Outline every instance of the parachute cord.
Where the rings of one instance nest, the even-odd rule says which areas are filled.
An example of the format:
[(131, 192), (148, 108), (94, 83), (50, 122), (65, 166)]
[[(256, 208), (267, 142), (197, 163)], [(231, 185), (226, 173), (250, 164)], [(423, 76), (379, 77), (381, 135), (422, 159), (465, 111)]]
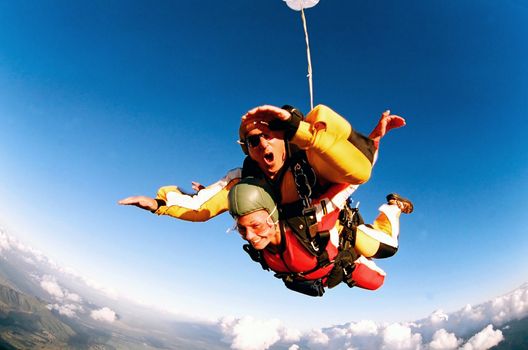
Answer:
[(301, 6), (301, 16), (303, 24), (307, 49), (308, 72), (308, 76), (307, 74), (309, 84), (310, 102), (310, 110), (312, 110), (314, 106), (313, 105), (313, 90), (312, 75), (311, 56), (310, 51), (308, 34), (306, 20), (304, 12), (304, 10)]

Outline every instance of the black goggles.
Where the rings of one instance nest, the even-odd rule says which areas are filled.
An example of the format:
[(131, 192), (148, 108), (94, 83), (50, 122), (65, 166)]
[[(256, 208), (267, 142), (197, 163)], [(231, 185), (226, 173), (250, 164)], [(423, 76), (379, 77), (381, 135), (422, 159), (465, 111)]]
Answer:
[(246, 137), (244, 141), (247, 146), (253, 148), (257, 147), (260, 143), (260, 139), (263, 138), (266, 140), (270, 140), (272, 137), (269, 135), (265, 133), (263, 133), (259, 134), (253, 135)]

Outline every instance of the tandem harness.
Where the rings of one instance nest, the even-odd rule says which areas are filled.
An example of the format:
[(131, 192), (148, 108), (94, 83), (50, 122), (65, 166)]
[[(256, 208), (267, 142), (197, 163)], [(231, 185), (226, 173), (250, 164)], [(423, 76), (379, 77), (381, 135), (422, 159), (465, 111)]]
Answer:
[[(297, 190), (301, 200), (295, 202), (279, 206), (280, 217), (292, 231), (297, 239), (308, 252), (317, 258), (317, 264), (313, 269), (297, 273), (291, 272), (285, 272), (275, 273), (275, 277), (282, 279), (287, 288), (297, 292), (311, 296), (323, 296), (325, 284), (331, 289), (343, 281), (350, 287), (356, 285), (350, 276), (354, 268), (354, 261), (359, 257), (354, 248), (357, 225), (364, 223), (357, 208), (352, 208), (350, 197), (339, 214), (339, 218), (342, 229), (339, 240), (338, 253), (334, 260), (329, 259), (327, 248), (330, 238), (329, 231), (318, 232), (317, 227), (316, 208), (312, 204), (312, 198), (316, 198), (327, 189), (317, 184), (316, 174), (308, 162), (304, 151), (299, 151), (289, 157), (290, 162), (289, 166), (293, 174)], [(249, 244), (245, 244), (243, 248), (250, 256), (253, 261), (260, 263), (263, 269), (270, 270), (266, 263), (262, 253)], [(314, 280), (306, 280), (304, 276), (334, 263), (334, 265), (328, 276)], [(287, 142), (287, 153), (291, 153)], [(325, 214), (326, 206), (322, 205), (323, 209)]]

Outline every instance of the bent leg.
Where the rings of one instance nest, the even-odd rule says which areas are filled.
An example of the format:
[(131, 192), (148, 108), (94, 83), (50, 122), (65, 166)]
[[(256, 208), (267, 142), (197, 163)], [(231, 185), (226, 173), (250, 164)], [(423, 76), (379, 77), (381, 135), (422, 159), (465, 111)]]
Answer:
[(380, 213), (371, 226), (363, 224), (358, 226), (356, 234), (355, 248), (358, 253), (368, 258), (386, 258), (394, 255), (398, 249), (399, 223), (399, 219), (401, 211), (397, 205), (384, 204), (379, 208)]

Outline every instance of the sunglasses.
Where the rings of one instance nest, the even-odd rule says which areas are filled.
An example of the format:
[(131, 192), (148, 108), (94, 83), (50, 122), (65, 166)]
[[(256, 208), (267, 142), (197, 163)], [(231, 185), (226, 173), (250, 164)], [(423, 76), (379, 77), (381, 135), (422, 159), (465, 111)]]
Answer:
[(263, 138), (266, 140), (270, 140), (272, 137), (269, 135), (265, 133), (261, 133), (261, 134), (252, 135), (245, 138), (244, 142), (245, 142), (247, 146), (253, 148), (257, 147), (260, 143), (260, 139)]

